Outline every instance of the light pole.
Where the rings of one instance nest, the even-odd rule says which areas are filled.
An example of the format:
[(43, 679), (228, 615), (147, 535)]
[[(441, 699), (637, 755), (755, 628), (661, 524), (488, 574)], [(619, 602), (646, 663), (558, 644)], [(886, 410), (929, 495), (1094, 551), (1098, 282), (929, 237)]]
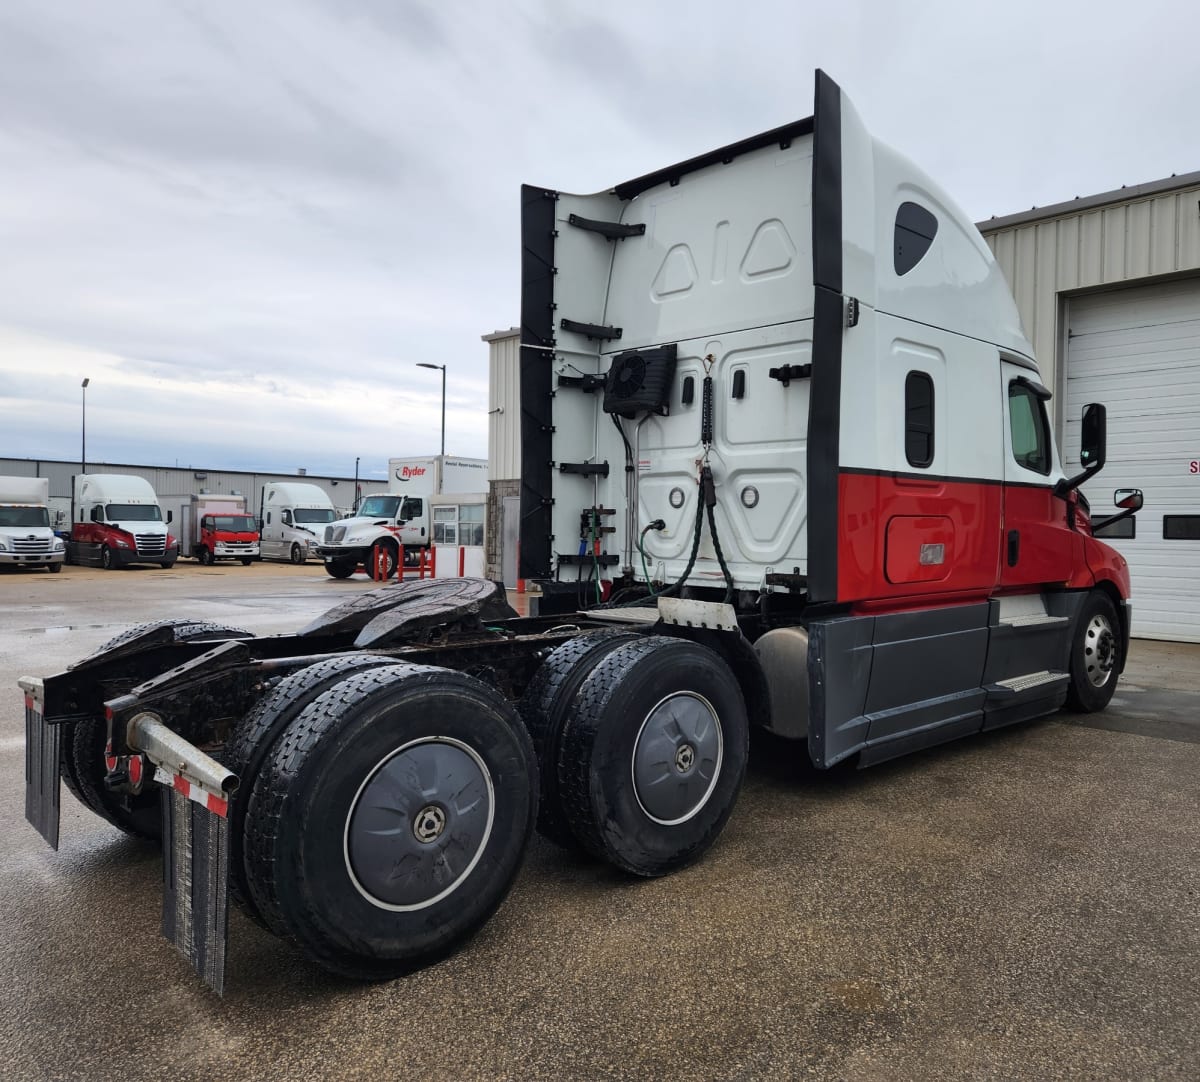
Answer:
[(81, 473), (86, 473), (86, 389), (91, 379), (85, 377), (82, 381), (81, 386)]
[(442, 376), (441, 430), (441, 455), (444, 459), (445, 449), (445, 418), (446, 396), (446, 365), (441, 365), (425, 362), (417, 362), (417, 366), (436, 370), (440, 369)]
[(360, 456), (356, 456), (354, 483), (354, 487), (352, 501), (352, 513), (356, 513), (358, 500), (359, 486), (359, 468)]

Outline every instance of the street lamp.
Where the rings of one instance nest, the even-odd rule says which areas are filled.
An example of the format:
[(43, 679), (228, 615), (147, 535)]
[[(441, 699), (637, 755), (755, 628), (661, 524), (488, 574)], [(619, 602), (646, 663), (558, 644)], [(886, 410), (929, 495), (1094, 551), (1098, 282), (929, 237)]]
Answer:
[(359, 488), (359, 468), (360, 456), (356, 456), (354, 482), (354, 488), (352, 496), (352, 514), (357, 512), (357, 508)]
[(441, 455), (444, 459), (445, 451), (445, 417), (446, 395), (446, 365), (441, 365), (425, 362), (417, 362), (417, 366), (436, 370), (440, 369), (442, 376), (442, 395), (441, 418)]
[(90, 378), (83, 378), (81, 385), (81, 473), (86, 473), (86, 389), (90, 381)]

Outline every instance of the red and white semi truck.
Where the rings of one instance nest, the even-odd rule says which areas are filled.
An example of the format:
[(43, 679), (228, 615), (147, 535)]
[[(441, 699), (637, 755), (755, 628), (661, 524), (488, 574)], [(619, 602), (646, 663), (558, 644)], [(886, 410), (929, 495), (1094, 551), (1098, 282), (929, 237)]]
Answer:
[(97, 565), (107, 569), (119, 569), (135, 564), (157, 563), (164, 568), (172, 568), (179, 554), (179, 542), (167, 529), (173, 515), (168, 511), (165, 521), (156, 495), (149, 481), (136, 475), (110, 474), (79, 474), (73, 480), (72, 523), (67, 548), (68, 563)]
[[(325, 968), (368, 980), (400, 974), (462, 943), (503, 900), (532, 828), (636, 875), (661, 876), (699, 858), (723, 829), (743, 781), (751, 725), (777, 732), (819, 768), (853, 758), (860, 765), (1070, 707), (1091, 712), (1107, 705), (1126, 659), (1131, 589), (1124, 559), (1092, 536), (1090, 513), (1077, 488), (1105, 462), (1104, 407), (1085, 408), (1080, 469), (1068, 472), (1056, 452), (1041, 376), (1001, 273), (971, 221), (916, 167), (871, 137), (838, 85), (818, 72), (813, 116), (586, 197), (524, 187), (520, 387), (523, 443), (521, 577), (543, 580), (542, 611), (520, 619), (496, 585), (478, 580), (412, 581), (358, 595), (293, 635), (260, 638), (187, 619), (131, 631), (57, 677), (23, 679), (31, 763), (27, 814), (48, 839), (57, 841), (59, 777), (123, 829), (154, 833), (162, 797), (167, 809), (165, 930), (211, 985), (223, 981), (225, 893)], [(1118, 493), (1122, 516), (1141, 506), (1138, 491)]]

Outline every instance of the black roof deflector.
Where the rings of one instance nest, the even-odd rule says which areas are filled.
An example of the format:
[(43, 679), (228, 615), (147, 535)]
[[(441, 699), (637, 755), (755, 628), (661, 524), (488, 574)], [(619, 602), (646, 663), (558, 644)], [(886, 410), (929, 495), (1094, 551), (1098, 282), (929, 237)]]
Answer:
[(682, 176), (716, 164), (727, 164), (735, 158), (745, 153), (775, 144), (785, 147), (796, 138), (812, 134), (814, 129), (814, 117), (809, 117), (756, 135), (618, 185), (612, 190), (621, 200), (628, 200), (653, 187), (666, 182), (676, 184)]

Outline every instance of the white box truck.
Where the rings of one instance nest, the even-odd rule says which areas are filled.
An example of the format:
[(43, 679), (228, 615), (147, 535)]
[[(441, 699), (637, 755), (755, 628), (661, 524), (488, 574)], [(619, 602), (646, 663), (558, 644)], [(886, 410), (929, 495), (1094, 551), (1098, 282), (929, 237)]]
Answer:
[(433, 533), (430, 497), (488, 492), (488, 460), (442, 456), (414, 457), (389, 459), (389, 492), (367, 496), (359, 505), (354, 516), (329, 527), (318, 549), (328, 573), (335, 578), (347, 578), (360, 566), (373, 569), (377, 557), (382, 559), (387, 578), (395, 572), (402, 547), (408, 560), (432, 545)]
[(60, 572), (65, 559), (65, 542), (53, 533), (48, 506), (48, 478), (0, 477), (0, 567), (23, 566), (34, 568), (44, 567), (52, 573)]
[(210, 565), (217, 559), (237, 559), (247, 566), (260, 557), (259, 529), (255, 518), (247, 513), (245, 496), (239, 495), (202, 494), (192, 494), (189, 504), (183, 506), (182, 540), (181, 549), (183, 554), (197, 558), (201, 564)]
[(165, 569), (173, 566), (179, 554), (179, 543), (166, 527), (173, 519), (170, 511), (164, 520), (158, 499), (149, 481), (139, 476), (116, 474), (81, 474), (74, 477), (71, 536), (67, 543), (68, 558), (72, 563), (94, 565), (109, 569), (118, 569), (134, 564), (156, 563)]
[(262, 559), (287, 560), (300, 565), (316, 554), (326, 527), (337, 519), (336, 512), (327, 492), (313, 483), (272, 481), (262, 486), (259, 509), (260, 547)]

